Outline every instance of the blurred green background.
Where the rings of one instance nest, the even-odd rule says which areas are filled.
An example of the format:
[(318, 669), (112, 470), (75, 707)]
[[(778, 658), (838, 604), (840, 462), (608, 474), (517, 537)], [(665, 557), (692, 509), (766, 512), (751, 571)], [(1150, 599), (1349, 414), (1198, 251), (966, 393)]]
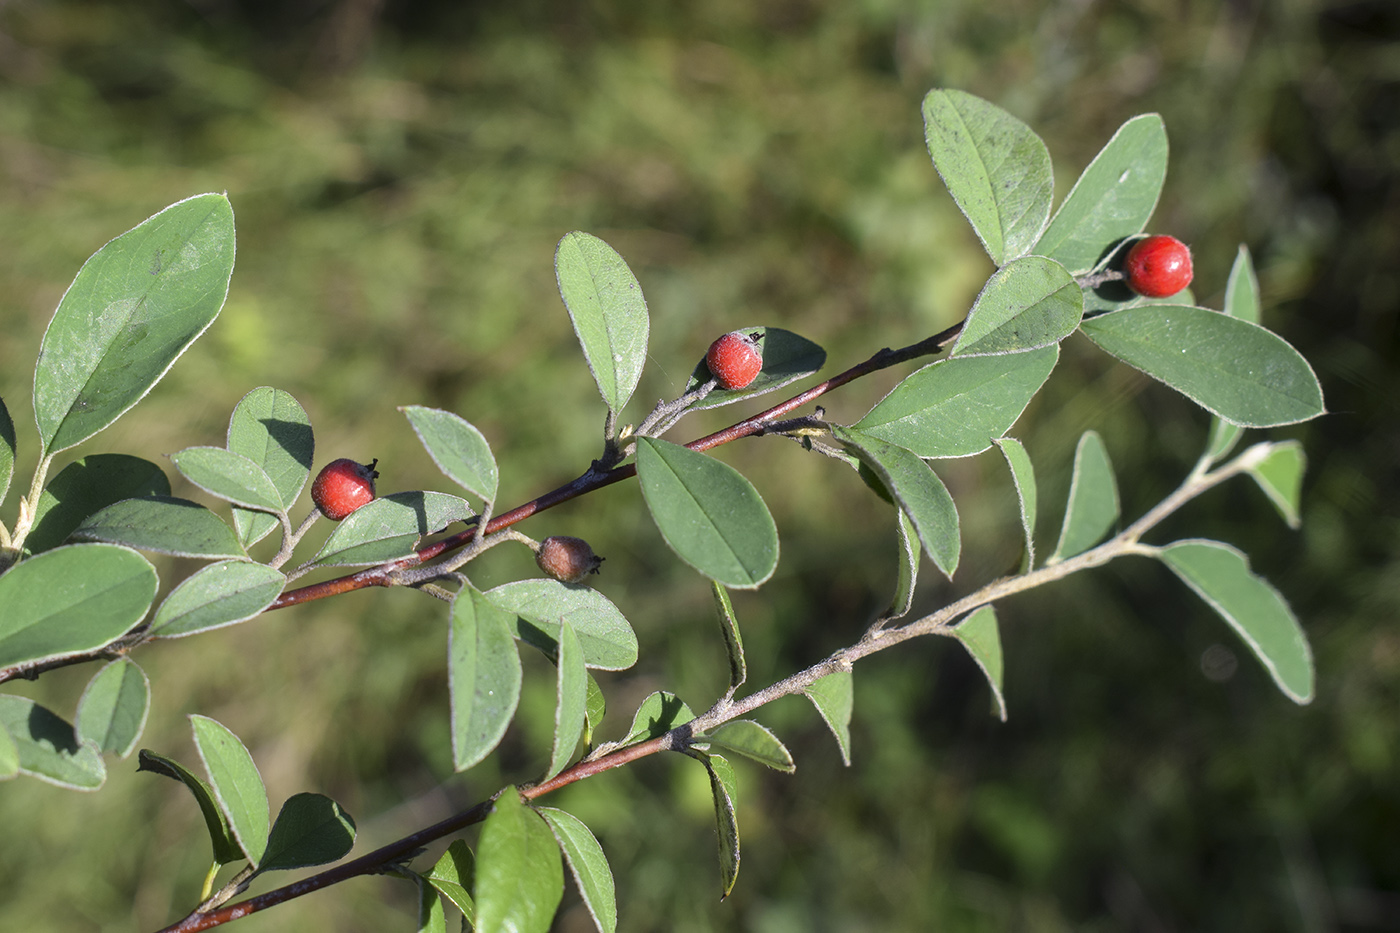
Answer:
[[(8, 2), (0, 5), (0, 391), (20, 427), (20, 489), (32, 469), (31, 368), (45, 324), (72, 275), (98, 246), (167, 204), (200, 191), (227, 190), (238, 218), (239, 258), (223, 315), (140, 406), (74, 455), (109, 450), (149, 457), (222, 440), (230, 409), (247, 390), (270, 383), (298, 396), (317, 427), (317, 460), (380, 457), (381, 489), (447, 488), (395, 406), (418, 403), (459, 411), (490, 438), (502, 469), (502, 506), (516, 505), (579, 473), (598, 452), (603, 412), (553, 284), (553, 244), (571, 228), (602, 235), (632, 263), (652, 307), (651, 361), (631, 414), (678, 390), (713, 336), (746, 324), (782, 325), (825, 345), (831, 372), (956, 322), (992, 268), (941, 186), (923, 147), (919, 100), (931, 86), (961, 87), (1006, 107), (1047, 138), (1061, 195), (1121, 121), (1160, 111), (1173, 142), (1170, 177), (1152, 227), (1193, 244), (1199, 300), (1218, 307), (1238, 243), (1248, 243), (1259, 267), (1267, 321), (1314, 362), (1333, 414), (1268, 436), (1302, 438), (1310, 456), (1302, 532), (1289, 532), (1246, 480), (1210, 493), (1153, 538), (1206, 535), (1240, 545), (1291, 600), (1315, 646), (1319, 691), (1310, 707), (1291, 705), (1225, 627), (1160, 567), (1130, 561), (1001, 605), (1010, 722), (996, 722), (979, 672), (953, 642), (915, 643), (859, 666), (851, 769), (805, 702), (788, 698), (761, 713), (798, 757), (793, 777), (740, 766), (743, 861), (736, 893), (720, 904), (712, 815), (703, 771), (685, 759), (646, 760), (549, 798), (589, 822), (612, 860), (624, 930), (1400, 930), (1400, 825), (1396, 311), (1400, 295), (1400, 10), (1393, 2), (860, 0), (517, 2)], [(211, 714), (244, 737), (262, 770), (274, 804), (303, 789), (331, 794), (359, 818), (361, 853), (541, 771), (548, 758), (553, 680), (531, 659), (521, 716), (497, 756), (467, 775), (452, 775), (448, 750), (444, 607), (414, 594), (374, 590), (269, 615), (242, 626), (138, 652), (155, 688), (144, 746), (197, 765), (185, 714)], [(194, 803), (176, 783), (134, 771), (134, 761), (113, 762), (106, 788), (81, 795), (22, 779), (0, 786), (0, 927), (9, 930), (152, 931), (193, 905), (210, 853)], [(890, 597), (895, 554), (892, 515), (848, 470), (775, 439), (734, 444), (718, 454), (750, 476), (775, 512), (784, 544), (779, 574), (761, 592), (736, 596), (756, 687), (854, 640)], [(629, 482), (528, 521), (527, 534), (582, 533), (609, 559), (596, 585), (635, 622), (643, 648), (635, 670), (600, 677), (611, 706), (603, 736), (620, 736), (642, 696), (664, 686), (701, 709), (724, 689), (725, 665), (706, 584), (669, 555)], [(1177, 484), (1206, 439), (1206, 415), (1072, 338), (1050, 384), (1017, 427), (1042, 478), (1041, 547), (1053, 547), (1075, 440), (1090, 426), (1105, 434), (1131, 518)], [(1004, 464), (992, 453), (941, 468), (962, 510), (965, 557), (952, 585), (927, 566), (918, 604), (929, 610), (1015, 566), (1018, 533)], [(239, 930), (411, 930), (413, 893), (401, 880), (361, 879), (239, 922)], [(76, 668), (15, 687), (69, 715), (91, 669)], [(828, 398), (832, 418), (857, 419), (902, 373), (883, 373)], [(472, 568), (480, 587), (536, 573), (524, 549), (497, 549)], [(681, 423), (678, 440), (727, 424), (708, 412)], [(556, 928), (590, 928), (571, 890)], [(165, 585), (192, 567), (163, 563)]]

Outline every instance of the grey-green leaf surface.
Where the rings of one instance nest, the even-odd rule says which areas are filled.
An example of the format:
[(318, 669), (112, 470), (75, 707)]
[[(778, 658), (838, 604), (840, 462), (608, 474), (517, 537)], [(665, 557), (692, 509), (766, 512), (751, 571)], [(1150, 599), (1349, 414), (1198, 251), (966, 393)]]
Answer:
[(241, 622), (256, 617), (275, 601), (286, 586), (286, 577), (278, 570), (256, 562), (229, 560), (212, 564), (187, 577), (165, 599), (154, 614), (149, 635), (167, 638), (180, 637)]
[(453, 601), (448, 649), (448, 669), (451, 698), (452, 743), (455, 770), (464, 771), (483, 760), (499, 743), (513, 717), (519, 701), (522, 678), (522, 667), (507, 615), (479, 591), (467, 585)]
[(707, 753), (696, 753), (706, 768), (710, 780), (716, 815), (722, 888), (721, 900), (728, 896), (736, 883), (740, 860), (740, 842), (736, 816), (737, 778), (731, 764), (723, 756)]
[[(817, 344), (793, 332), (774, 327), (753, 326), (734, 329), (752, 335), (756, 340), (763, 363), (761, 371), (749, 385), (741, 389), (724, 390), (716, 388), (702, 400), (692, 405), (691, 410), (706, 410), (738, 402), (773, 391), (817, 372), (825, 363), (827, 352)], [(685, 390), (689, 392), (710, 379), (712, 375), (702, 358), (689, 377)]]
[(265, 853), (257, 866), (258, 872), (295, 869), (324, 864), (338, 860), (351, 851), (356, 833), (356, 826), (352, 817), (334, 799), (315, 793), (304, 792), (294, 795), (285, 801), (271, 829)]
[(777, 565), (779, 546), (776, 526), (768, 509), (754, 487), (737, 470), (711, 457), (655, 438), (638, 438), (636, 457), (639, 481), (649, 512), (666, 542), (681, 559), (707, 577), (733, 589), (755, 589), (771, 576)]
[(695, 718), (693, 713), (685, 703), (673, 694), (658, 690), (645, 698), (635, 713), (631, 727), (621, 743), (629, 744), (656, 738)]
[(900, 559), (897, 565), (897, 578), (895, 591), (890, 606), (881, 618), (886, 622), (896, 620), (908, 614), (912, 606), (922, 548), (916, 531), (907, 514), (902, 509), (896, 509), (898, 539), (900, 548)]
[(719, 583), (712, 581), (712, 590), (720, 623), (721, 633), (725, 646), (730, 669), (729, 689), (731, 693), (745, 682), (747, 676), (742, 637), (729, 593), (725, 587)]
[(169, 495), (171, 491), (169, 480), (157, 465), (143, 459), (122, 454), (94, 454), (69, 463), (50, 480), (40, 497), (33, 526), (24, 543), (27, 550), (36, 553), (56, 547), (64, 542), (87, 517), (108, 506), (126, 499)]
[(601, 689), (593, 675), (587, 674), (587, 691), (585, 705), (585, 725), (583, 739), (584, 745), (591, 745), (596, 731), (604, 720), (606, 712), (606, 699)]
[(507, 787), (494, 803), (493, 809), (484, 822), (479, 841), (476, 868), (476, 933), (545, 933), (549, 930), (563, 891), (563, 873), (559, 846), (548, 824), (523, 803), (515, 787)]
[(832, 732), (838, 744), (843, 763), (849, 767), (851, 760), (850, 723), (853, 711), (853, 674), (849, 669), (825, 675), (803, 689), (803, 693), (812, 703)]
[(1059, 354), (1058, 344), (1022, 353), (940, 360), (919, 369), (901, 382), (852, 427), (906, 449), (923, 458), (965, 457), (985, 450), (1014, 424), (1054, 368)]
[(0, 732), (7, 733), (15, 749), (16, 772), (68, 789), (89, 791), (99, 789), (105, 781), (106, 773), (101, 754), (93, 743), (81, 740), (72, 725), (45, 707), (28, 698), (10, 695), (0, 695)]
[(1312, 655), (1307, 639), (1296, 617), (1280, 593), (1265, 580), (1252, 573), (1247, 557), (1234, 547), (1219, 542), (1199, 539), (1176, 542), (1159, 550), (1158, 557), (1221, 616), (1240, 636), (1268, 671), (1280, 689), (1297, 704), (1308, 704), (1314, 696), (1314, 669)]
[(614, 604), (597, 591), (583, 585), (570, 585), (547, 579), (529, 579), (499, 586), (486, 593), (487, 600), (514, 616), (509, 622), (516, 637), (553, 657), (557, 654), (558, 635), (561, 620), (566, 619), (576, 632), (587, 667), (609, 670), (623, 670), (635, 663), (638, 656), (637, 637), (630, 624)]
[(1039, 348), (1062, 341), (1079, 326), (1083, 310), (1083, 291), (1061, 264), (1040, 256), (1030, 256), (1005, 264), (990, 277), (975, 301), (956, 343), (949, 353), (949, 357), (1011, 353)]
[(107, 542), (174, 556), (202, 559), (245, 558), (246, 553), (231, 528), (210, 510), (199, 504), (185, 499), (168, 497), (146, 497), (123, 500), (100, 510), (83, 521), (73, 533), (75, 538)]
[(946, 487), (930, 466), (911, 451), (877, 437), (844, 427), (833, 426), (832, 435), (871, 468), (893, 495), (899, 507), (911, 520), (922, 545), (942, 572), (950, 578), (956, 570), (960, 554), (959, 518), (953, 500)]
[(245, 856), (225, 816), (220, 809), (212, 790), (204, 781), (174, 760), (143, 749), (138, 754), (138, 770), (164, 775), (184, 784), (194, 796), (204, 818), (211, 841), (214, 861), (221, 865), (229, 864)]
[(430, 871), (424, 877), (441, 895), (448, 898), (462, 913), (466, 923), (475, 926), (475, 903), (470, 893), (475, 877), (475, 858), (465, 840), (457, 839), (452, 842)]
[(212, 323), (224, 303), (234, 263), (235, 244), (233, 211), (225, 195), (206, 193), (175, 203), (108, 243), (87, 260), (64, 295), (44, 335), (35, 372), (34, 389), (35, 415), (43, 450), (47, 455), (77, 445), (105, 428), (142, 399), (182, 353)]
[(563, 236), (556, 249), (555, 262), (557, 285), (590, 369), (604, 401), (614, 413), (621, 411), (634, 392), (645, 363), (649, 328), (647, 307), (640, 285), (623, 258), (604, 241), (587, 233), (575, 231)]
[(205, 446), (187, 448), (170, 455), (171, 462), (192, 483), (216, 497), (247, 508), (277, 513), (283, 508), (280, 494), (272, 480), (259, 464), (244, 456), (219, 447)]
[(1301, 444), (1297, 440), (1261, 445), (1266, 452), (1263, 456), (1246, 460), (1248, 473), (1258, 484), (1291, 529), (1301, 525), (1300, 506), (1302, 480), (1306, 465), (1306, 456)]
[(467, 500), (439, 492), (409, 491), (393, 494), (377, 499), (360, 508), (338, 524), (314, 559), (319, 566), (373, 565), (409, 556), (423, 537), (443, 530), (454, 522), (467, 520), (475, 514)]
[(1116, 524), (1121, 514), (1119, 495), (1111, 462), (1101, 436), (1091, 430), (1084, 433), (1077, 444), (1069, 493), (1058, 545), (1046, 564), (1054, 564), (1083, 552), (1098, 543)]
[(270, 827), (270, 809), (264, 784), (250, 753), (236, 735), (216, 720), (193, 713), (190, 717), (195, 744), (210, 780), (212, 791), (238, 844), (253, 866), (260, 865), (266, 851)]
[(739, 719), (722, 724), (702, 738), (713, 748), (741, 755), (772, 769), (789, 773), (795, 771), (795, 764), (790, 752), (770, 730), (755, 721)]
[[(248, 392), (234, 408), (227, 432), (227, 449), (248, 458), (261, 467), (277, 490), (282, 508), (289, 510), (295, 503), (308, 479), (314, 456), (314, 437), (308, 415), (296, 399), (287, 391), (265, 386)], [(234, 526), (245, 547), (263, 538), (278, 525), (276, 517), (265, 512), (234, 507)]]
[(129, 755), (144, 728), (150, 705), (150, 683), (144, 671), (129, 658), (123, 657), (104, 665), (90, 680), (78, 704), (76, 726), (80, 739), (93, 742), (101, 752), (111, 752), (124, 759)]
[(1020, 571), (1026, 572), (1033, 568), (1035, 559), (1034, 534), (1038, 501), (1038, 489), (1032, 463), (1023, 445), (1016, 438), (1004, 437), (995, 441), (1010, 469), (1014, 488), (1017, 494), (1020, 516), (1025, 542), (1025, 553)]
[(993, 261), (999, 266), (1028, 253), (1040, 237), (1048, 221), (1053, 195), (1052, 163), (1046, 145), (1026, 124), (991, 103), (961, 91), (937, 89), (927, 93), (923, 103), (926, 142), (935, 167), (955, 202), (967, 218)]
[(498, 484), (498, 468), (488, 443), (480, 431), (464, 419), (451, 412), (419, 406), (407, 406), (399, 408), (408, 418), (416, 434), (438, 468), (450, 479), (487, 502), (495, 500)]
[(985, 675), (992, 691), (995, 708), (1002, 722), (1007, 720), (1007, 710), (1003, 690), (1003, 658), (996, 613), (992, 605), (985, 605), (976, 610), (953, 628), (952, 633), (964, 646)]
[(1166, 175), (1168, 159), (1168, 141), (1164, 123), (1158, 114), (1143, 114), (1124, 123), (1080, 176), (1035, 246), (1035, 252), (1061, 262), (1072, 274), (1092, 270), (1112, 244), (1141, 231), (1155, 210)]
[(3, 400), (0, 398), (0, 502), (3, 502), (8, 491), (13, 475), (13, 471), (17, 447), (14, 423)]
[[(1261, 306), (1258, 283), (1250, 254), (1246, 246), (1241, 243), (1227, 283), (1224, 307), (1224, 313), (1232, 317), (1256, 324), (1261, 323)], [(1229, 453), (1239, 441), (1244, 429), (1239, 425), (1224, 421), (1217, 416), (1213, 416), (1207, 454), (1214, 463)]]
[(565, 617), (560, 624), (557, 655), (557, 699), (554, 738), (550, 763), (545, 779), (550, 778), (559, 773), (571, 759), (585, 729), (588, 686), (588, 676), (579, 639), (572, 626)]
[(576, 817), (562, 810), (551, 808), (540, 808), (538, 812), (548, 825), (560, 846), (584, 902), (600, 933), (614, 933), (617, 925), (617, 911), (614, 882), (611, 870), (601, 846), (586, 825)]
[(1294, 423), (1314, 418), (1325, 411), (1320, 384), (1306, 360), (1286, 341), (1260, 326), (1206, 309), (1179, 305), (1147, 305), (1110, 312), (1084, 321), (1080, 329), (1105, 351), (1171, 387), (1223, 419), (1247, 427), (1267, 427)]
[(0, 577), (0, 669), (80, 654), (106, 646), (138, 624), (155, 598), (158, 582), (154, 567), (141, 555), (124, 547), (102, 544), (83, 544), (57, 548), (16, 564)]

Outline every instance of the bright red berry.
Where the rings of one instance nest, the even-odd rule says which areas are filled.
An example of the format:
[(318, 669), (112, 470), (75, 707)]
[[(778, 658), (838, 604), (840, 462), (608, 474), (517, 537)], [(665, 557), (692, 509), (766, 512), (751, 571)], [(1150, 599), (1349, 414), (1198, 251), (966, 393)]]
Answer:
[(375, 469), (377, 459), (366, 465), (347, 458), (342, 458), (329, 463), (321, 470), (313, 484), (311, 494), (314, 504), (327, 517), (334, 521), (342, 520), (361, 507), (375, 499), (375, 479), (380, 475)]
[(1124, 273), (1127, 285), (1136, 293), (1145, 297), (1160, 298), (1177, 294), (1190, 284), (1193, 274), (1190, 250), (1185, 244), (1168, 235), (1153, 235), (1137, 241), (1128, 251), (1124, 264)]
[(590, 573), (598, 573), (599, 566), (604, 559), (596, 556), (587, 542), (580, 538), (567, 536), (550, 536), (542, 542), (536, 554), (536, 561), (541, 570), (554, 579), (566, 583), (579, 583)]
[(752, 383), (762, 369), (762, 359), (756, 339), (748, 333), (736, 331), (724, 335), (712, 343), (706, 355), (706, 364), (717, 382), (719, 388), (728, 390), (745, 388)]

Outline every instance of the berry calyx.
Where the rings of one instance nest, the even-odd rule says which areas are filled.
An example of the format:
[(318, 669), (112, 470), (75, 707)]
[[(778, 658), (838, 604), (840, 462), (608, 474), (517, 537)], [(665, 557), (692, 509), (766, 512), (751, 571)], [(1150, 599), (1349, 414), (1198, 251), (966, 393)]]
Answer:
[(552, 536), (544, 539), (536, 553), (536, 563), (544, 573), (558, 581), (572, 584), (581, 582), (589, 573), (598, 574), (599, 566), (604, 559), (595, 555), (588, 543), (580, 538), (568, 536)]
[(744, 332), (736, 331), (722, 336), (712, 343), (706, 355), (706, 365), (716, 380), (719, 388), (728, 390), (745, 388), (752, 383), (762, 369), (762, 358), (755, 337)]
[(1190, 250), (1185, 244), (1173, 237), (1166, 235), (1153, 235), (1138, 241), (1130, 248), (1124, 262), (1124, 275), (1128, 286), (1139, 295), (1155, 298), (1167, 297), (1179, 293), (1191, 283), (1193, 274)]
[(374, 479), (380, 475), (375, 469), (377, 458), (369, 464), (362, 464), (346, 457), (327, 464), (319, 473), (312, 486), (311, 497), (317, 508), (328, 518), (334, 521), (340, 521), (375, 498)]

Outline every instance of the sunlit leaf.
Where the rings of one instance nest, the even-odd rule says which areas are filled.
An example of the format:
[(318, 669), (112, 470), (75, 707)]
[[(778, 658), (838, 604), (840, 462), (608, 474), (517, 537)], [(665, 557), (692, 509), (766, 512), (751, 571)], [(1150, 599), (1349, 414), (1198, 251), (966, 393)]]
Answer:
[(448, 668), (452, 710), (452, 741), (455, 770), (464, 771), (481, 761), (498, 745), (514, 715), (520, 696), (522, 668), (506, 614), (473, 587), (462, 588), (453, 602), (448, 651)]
[(617, 926), (617, 911), (614, 882), (611, 870), (601, 846), (586, 825), (576, 817), (562, 810), (542, 807), (538, 812), (550, 827), (564, 854), (584, 902), (600, 933), (613, 933)]
[(255, 562), (230, 560), (212, 564), (185, 578), (163, 601), (154, 615), (149, 631), (149, 635), (167, 638), (179, 637), (233, 624), (256, 617), (275, 601), (286, 586), (286, 577), (278, 570)]
[(252, 757), (239, 738), (226, 727), (211, 718), (195, 714), (190, 716), (195, 743), (210, 779), (212, 791), (242, 851), (255, 866), (261, 862), (267, 847), (270, 824), (270, 809), (264, 784)]
[[(235, 407), (228, 426), (226, 446), (229, 451), (242, 455), (261, 467), (276, 488), (282, 508), (289, 510), (297, 500), (309, 477), (314, 455), (314, 437), (308, 415), (298, 401), (287, 391), (264, 386), (248, 392)], [(273, 514), (234, 506), (233, 513), (235, 530), (245, 547), (265, 537), (279, 523)]]
[(518, 638), (552, 656), (556, 656), (560, 621), (566, 618), (577, 634), (587, 667), (608, 670), (626, 669), (637, 661), (638, 644), (635, 632), (617, 607), (603, 595), (588, 587), (564, 584), (550, 579), (530, 579), (502, 585), (487, 592), (486, 597), (492, 604), (515, 616), (509, 623)]
[(571, 759), (585, 728), (588, 687), (588, 676), (579, 639), (571, 624), (565, 618), (560, 625), (557, 656), (557, 698), (554, 739), (549, 768), (545, 775), (546, 780), (560, 772)]
[(170, 455), (171, 461), (189, 481), (214, 496), (244, 507), (273, 512), (282, 510), (281, 497), (273, 482), (260, 465), (248, 458), (223, 448), (206, 446), (187, 448)]
[(475, 882), (475, 858), (465, 840), (457, 839), (452, 842), (430, 871), (424, 877), (435, 889), (450, 900), (462, 913), (467, 924), (475, 924), (475, 904), (470, 892)]
[(1114, 527), (1120, 516), (1120, 503), (1112, 465), (1100, 435), (1091, 430), (1084, 433), (1077, 444), (1068, 500), (1057, 547), (1046, 564), (1054, 564), (1081, 553), (1098, 543)]
[(1297, 440), (1259, 445), (1261, 456), (1246, 458), (1246, 468), (1290, 527), (1297, 529), (1301, 525), (1300, 508), (1302, 480), (1306, 465), (1306, 456), (1301, 444)]
[(803, 689), (803, 694), (810, 700), (832, 732), (837, 742), (844, 765), (849, 766), (851, 762), (850, 722), (853, 710), (853, 673), (844, 669), (822, 677)]
[(338, 524), (314, 559), (316, 563), (325, 566), (347, 566), (379, 564), (406, 556), (413, 552), (423, 537), (442, 531), (454, 522), (467, 520), (475, 514), (467, 500), (439, 492), (409, 491), (384, 496), (359, 508)]
[(717, 582), (712, 582), (712, 590), (716, 604), (716, 610), (719, 617), (721, 632), (725, 644), (730, 670), (729, 690), (734, 691), (746, 681), (747, 673), (741, 634), (730, 597), (726, 588)]
[(630, 744), (659, 737), (679, 726), (694, 719), (694, 715), (687, 705), (673, 694), (659, 691), (648, 696), (640, 705), (634, 716), (632, 725), (627, 734), (622, 740), (622, 744)]
[(1029, 571), (1035, 564), (1034, 535), (1038, 498), (1038, 492), (1033, 465), (1023, 445), (1016, 438), (1004, 437), (996, 441), (1010, 469), (1014, 488), (1017, 494), (1020, 516), (1025, 542), (1025, 553), (1021, 568), (1022, 572)]
[(446, 476), (468, 491), (488, 502), (495, 500), (498, 481), (498, 469), (489, 445), (482, 433), (464, 419), (450, 412), (419, 406), (401, 407), (433, 461)]
[(0, 694), (0, 731), (7, 733), (14, 747), (18, 773), (30, 776), (51, 784), (74, 790), (97, 790), (105, 781), (106, 773), (101, 754), (93, 743), (80, 740), (73, 726), (48, 709), (25, 697)]
[(715, 749), (732, 752), (741, 755), (775, 770), (791, 773), (796, 769), (790, 752), (770, 730), (755, 721), (739, 719), (725, 723), (703, 736), (702, 740)]
[(16, 435), (13, 421), (2, 399), (0, 399), (0, 502), (3, 502), (12, 479), (16, 452)]
[(955, 345), (949, 352), (949, 356), (985, 355), (1018, 352), (1048, 346), (1064, 339), (1079, 326), (1083, 307), (1083, 291), (1062, 265), (1040, 256), (1030, 256), (1006, 264), (991, 276), (975, 301)]
[(1002, 722), (1007, 720), (1007, 709), (1003, 692), (1003, 659), (997, 618), (994, 608), (989, 604), (977, 609), (954, 627), (952, 633), (964, 646), (983, 672), (991, 688), (996, 709)]
[(640, 285), (623, 258), (604, 241), (587, 233), (575, 231), (563, 236), (556, 249), (555, 264), (558, 287), (589, 366), (603, 399), (611, 411), (618, 412), (625, 406), (635, 389), (645, 362), (649, 328), (647, 306)]
[(559, 846), (548, 824), (523, 803), (516, 789), (510, 786), (495, 800), (492, 812), (485, 820), (479, 840), (476, 868), (476, 933), (545, 933), (549, 930), (563, 891), (563, 873)]
[(25, 548), (34, 554), (61, 545), (87, 517), (112, 504), (130, 498), (169, 496), (171, 490), (168, 478), (157, 465), (143, 459), (122, 454), (94, 454), (70, 463), (51, 479), (41, 495), (35, 513), (34, 523), (25, 541)]
[(92, 742), (100, 751), (113, 753), (124, 759), (129, 754), (143, 731), (150, 705), (150, 683), (144, 671), (130, 658), (120, 658), (103, 666), (89, 682), (78, 704), (76, 727), (81, 739)]
[(740, 843), (736, 817), (737, 779), (732, 766), (724, 757), (716, 754), (696, 752), (694, 754), (705, 766), (709, 777), (715, 806), (722, 887), (721, 900), (728, 896), (736, 883), (740, 860)]
[[(1228, 315), (1255, 324), (1261, 323), (1261, 306), (1258, 283), (1250, 254), (1246, 246), (1241, 243), (1228, 280), (1223, 311)], [(1242, 436), (1244, 428), (1213, 415), (1207, 452), (1212, 462), (1220, 460), (1232, 450)]]
[(125, 500), (106, 507), (84, 520), (72, 534), (75, 538), (107, 542), (174, 556), (204, 559), (245, 558), (246, 553), (231, 528), (210, 510), (199, 504), (185, 499), (166, 497), (146, 497)]

